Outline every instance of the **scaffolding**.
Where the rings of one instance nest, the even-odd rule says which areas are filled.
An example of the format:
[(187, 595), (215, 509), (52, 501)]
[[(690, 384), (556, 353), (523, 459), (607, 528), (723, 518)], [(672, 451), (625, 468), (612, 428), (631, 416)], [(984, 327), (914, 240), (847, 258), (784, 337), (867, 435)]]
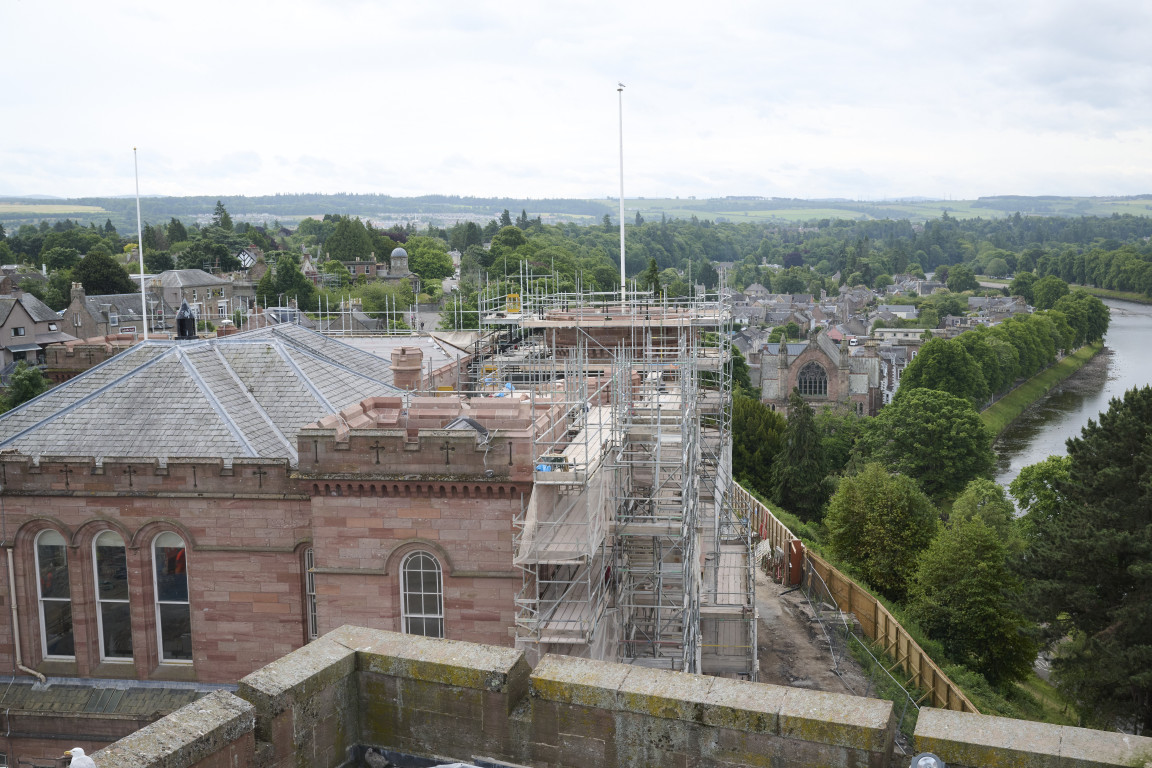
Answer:
[(523, 579), (516, 603), (516, 644), (534, 660), (548, 651), (664, 668), (756, 679), (756, 640), (752, 538), (748, 522), (732, 512), (730, 307), (724, 292), (681, 300), (653, 299), (637, 292), (622, 304), (618, 294), (536, 292), (532, 279), (504, 296), (486, 295), (480, 302), (481, 326), (503, 328), (512, 344), (483, 363), (478, 389), (494, 392), (511, 387), (531, 389), (535, 413), (550, 414), (536, 428), (534, 490), (514, 519), (514, 561)]

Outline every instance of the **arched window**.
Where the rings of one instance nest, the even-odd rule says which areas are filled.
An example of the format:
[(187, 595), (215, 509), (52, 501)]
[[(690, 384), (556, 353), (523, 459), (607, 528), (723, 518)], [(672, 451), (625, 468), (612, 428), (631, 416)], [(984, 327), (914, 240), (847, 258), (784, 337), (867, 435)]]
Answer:
[(824, 368), (815, 362), (809, 362), (800, 371), (797, 384), (801, 396), (826, 396), (828, 391), (828, 379)]
[(404, 633), (434, 637), (444, 637), (443, 586), (441, 566), (435, 557), (423, 550), (407, 554), (401, 565), (402, 626)]
[(42, 652), (45, 658), (75, 658), (75, 653), (66, 542), (58, 531), (46, 530), (37, 535), (35, 547)]
[(191, 662), (192, 652), (186, 546), (184, 542), (176, 533), (164, 532), (155, 538), (153, 544), (154, 581), (157, 625), (161, 662)]
[(132, 659), (132, 642), (127, 568), (125, 544), (121, 536), (113, 531), (103, 531), (93, 541), (96, 593), (96, 599), (99, 607), (98, 614), (101, 659)]
[(304, 552), (305, 592), (305, 603), (307, 636), (309, 640), (316, 639), (318, 635), (318, 621), (315, 582), (313, 570), (314, 566), (314, 548), (307, 548)]

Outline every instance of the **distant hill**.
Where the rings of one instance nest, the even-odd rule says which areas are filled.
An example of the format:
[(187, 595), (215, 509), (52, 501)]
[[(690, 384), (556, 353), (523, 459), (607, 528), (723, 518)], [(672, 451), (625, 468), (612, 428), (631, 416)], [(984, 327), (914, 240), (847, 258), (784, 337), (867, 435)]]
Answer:
[[(143, 197), (140, 204), (145, 221), (154, 224), (166, 223), (173, 216), (187, 223), (210, 220), (216, 201), (221, 199), (234, 220), (294, 225), (302, 219), (331, 213), (353, 215), (382, 224), (409, 222), (446, 226), (463, 219), (484, 223), (509, 209), (513, 219), (525, 210), (530, 218), (540, 217), (546, 222), (569, 221), (596, 224), (607, 214), (615, 221), (618, 216), (618, 203), (613, 199), (543, 199), (487, 198), (440, 195), (406, 197), (372, 194), (281, 194), (255, 197), (237, 196)], [(945, 200), (915, 197), (875, 201), (855, 201), (837, 198), (814, 200), (744, 196), (705, 199), (685, 198), (626, 198), (626, 217), (631, 221), (638, 212), (647, 221), (661, 216), (732, 221), (775, 221), (794, 224), (827, 219), (874, 220), (888, 219), (922, 221), (938, 218), (945, 212), (956, 218), (1002, 218), (1009, 215), (1074, 216), (1152, 215), (1152, 195), (1112, 197), (1014, 196), (986, 196), (973, 200)], [(134, 197), (97, 197), (66, 199), (46, 196), (0, 197), (0, 222), (9, 230), (24, 224), (68, 218), (84, 223), (110, 220), (121, 232), (136, 228)]]

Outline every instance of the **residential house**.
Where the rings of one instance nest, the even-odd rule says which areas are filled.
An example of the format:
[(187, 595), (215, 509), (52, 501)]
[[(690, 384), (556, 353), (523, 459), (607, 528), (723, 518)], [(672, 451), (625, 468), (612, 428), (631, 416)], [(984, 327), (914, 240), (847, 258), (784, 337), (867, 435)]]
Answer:
[(61, 330), (62, 322), (58, 314), (34, 296), (18, 290), (14, 293), (0, 296), (0, 366), (5, 368), (15, 362), (25, 361), (31, 364), (43, 363), (43, 347), (51, 343), (74, 340), (75, 337)]
[(198, 319), (216, 321), (230, 318), (235, 309), (247, 309), (247, 304), (236, 300), (232, 281), (215, 276), (198, 269), (167, 270), (149, 281), (149, 293), (158, 296), (168, 307), (179, 307), (185, 300)]
[[(73, 282), (71, 290), (71, 302), (61, 315), (61, 321), (74, 337), (82, 339), (119, 334), (143, 334), (145, 330), (143, 319), (141, 293), (137, 293), (87, 296), (81, 283)], [(173, 327), (176, 308), (165, 303), (161, 295), (151, 295), (149, 299), (147, 331), (165, 332)]]

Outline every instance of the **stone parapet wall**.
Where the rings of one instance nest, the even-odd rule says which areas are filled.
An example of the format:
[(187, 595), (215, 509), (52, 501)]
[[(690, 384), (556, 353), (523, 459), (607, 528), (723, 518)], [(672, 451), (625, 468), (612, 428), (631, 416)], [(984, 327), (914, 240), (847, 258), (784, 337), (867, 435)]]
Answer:
[(227, 692), (217, 691), (110, 745), (92, 756), (99, 768), (233, 768), (254, 764), (255, 750), (254, 726), (255, 722), (253, 705)]
[(359, 746), (372, 746), (408, 754), (467, 760), (483, 757), (540, 768), (600, 766), (887, 766), (892, 754), (895, 720), (890, 702), (549, 655), (532, 672), (521, 652), (508, 648), (400, 635), (395, 633), (345, 626), (243, 679), (237, 697), (218, 693), (183, 709), (95, 755), (100, 768), (180, 768), (212, 765), (333, 768), (356, 757)]
[(925, 708), (920, 711), (914, 736), (916, 749), (936, 754), (951, 768), (1005, 768), (1023, 766), (1030, 768), (1108, 768), (1122, 766), (1141, 768), (1152, 764), (1152, 739), (1116, 732), (1096, 730), (939, 709)]

